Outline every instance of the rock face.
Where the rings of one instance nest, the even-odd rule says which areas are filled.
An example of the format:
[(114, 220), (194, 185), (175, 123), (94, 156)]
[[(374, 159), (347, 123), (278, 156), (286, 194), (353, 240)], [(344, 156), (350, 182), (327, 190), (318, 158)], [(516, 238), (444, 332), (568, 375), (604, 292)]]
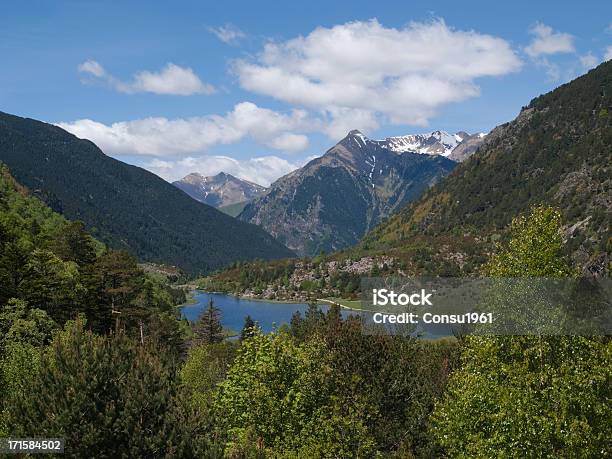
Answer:
[(303, 167), (277, 180), (265, 194), (255, 199), (247, 205), (238, 218), (259, 225), (288, 247), (300, 255), (310, 255), (337, 250), (354, 244), (369, 230), (410, 201), (415, 199), (440, 178), (449, 173), (456, 163), (439, 154), (435, 155), (393, 151), (382, 141), (370, 140), (358, 131), (351, 131), (346, 137), (320, 157), (311, 161)]
[(487, 135), (483, 133), (480, 133), (472, 135), (461, 133), (466, 135), (462, 139), (462, 140), (451, 152), (448, 156), (451, 159), (458, 162), (462, 162), (476, 152), (478, 148), (482, 145), (487, 142)]
[(247, 202), (264, 193), (266, 188), (257, 184), (244, 180), (238, 178), (226, 173), (222, 172), (214, 176), (210, 176), (206, 177), (198, 173), (192, 173), (186, 176), (181, 180), (173, 182), (173, 185), (182, 190), (194, 199), (217, 208)]

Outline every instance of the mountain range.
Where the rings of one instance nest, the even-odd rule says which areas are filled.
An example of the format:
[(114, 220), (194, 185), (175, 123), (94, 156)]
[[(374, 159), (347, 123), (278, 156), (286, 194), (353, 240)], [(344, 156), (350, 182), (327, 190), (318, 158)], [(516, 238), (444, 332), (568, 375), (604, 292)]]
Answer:
[(425, 190), (453, 169), (456, 163), (446, 157), (462, 142), (459, 138), (438, 131), (429, 135), (388, 138), (383, 141), (370, 140), (358, 130), (354, 130), (322, 156), (311, 161), (303, 167), (281, 178), (272, 184), (269, 190), (246, 205), (238, 219), (259, 225), (296, 253), (311, 256), (323, 251), (330, 252), (355, 244), (364, 234), (408, 202), (418, 197)]
[[(366, 234), (358, 244), (332, 254), (309, 259), (256, 262), (228, 269), (203, 280), (201, 284), (218, 291), (257, 297), (301, 301), (311, 298), (356, 298), (362, 276), (415, 276), (460, 277), (482, 275), (482, 266), (498, 248), (498, 243), (508, 243), (512, 220), (516, 217), (529, 215), (536, 206), (554, 207), (561, 213), (564, 254), (578, 275), (607, 277), (612, 267), (612, 60), (576, 79), (534, 99), (523, 108), (514, 120), (498, 126), (485, 136), (476, 152), (414, 200)], [(345, 139), (345, 143), (364, 146), (363, 137)], [(243, 272), (254, 273), (246, 278)]]
[(182, 190), (196, 200), (220, 209), (227, 213), (239, 213), (249, 201), (262, 194), (266, 191), (265, 187), (246, 180), (240, 179), (230, 174), (221, 172), (214, 176), (204, 176), (199, 173), (192, 173), (177, 181), (173, 182), (173, 185)]
[(113, 248), (126, 249), (141, 260), (176, 265), (192, 273), (205, 273), (237, 260), (267, 259), (291, 256), (294, 254), (260, 228), (237, 220), (203, 203), (197, 202), (182, 191), (155, 175), (141, 168), (125, 164), (106, 155), (92, 142), (78, 138), (57, 126), (0, 112), (0, 160), (8, 166), (15, 179), (52, 208), (72, 220), (81, 220), (96, 238)]

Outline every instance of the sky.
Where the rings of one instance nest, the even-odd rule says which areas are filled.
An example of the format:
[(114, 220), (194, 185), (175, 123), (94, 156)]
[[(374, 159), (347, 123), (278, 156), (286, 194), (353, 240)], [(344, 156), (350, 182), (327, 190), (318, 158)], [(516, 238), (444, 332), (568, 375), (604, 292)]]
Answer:
[(485, 132), (514, 118), (531, 99), (576, 77), (612, 57), (612, 2), (596, 1), (566, 2), (392, 1), (213, 1), (10, 1), (4, 2), (0, 16), (0, 111), (54, 123), (82, 138), (93, 140), (107, 155), (145, 168), (172, 182), (194, 171), (208, 176), (223, 171), (265, 185), (322, 154), (354, 128), (375, 139), (435, 130)]

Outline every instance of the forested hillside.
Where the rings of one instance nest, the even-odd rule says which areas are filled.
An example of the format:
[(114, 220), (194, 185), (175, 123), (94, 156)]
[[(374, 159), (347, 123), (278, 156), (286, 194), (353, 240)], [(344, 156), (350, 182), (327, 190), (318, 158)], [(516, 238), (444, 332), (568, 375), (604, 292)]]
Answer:
[(531, 206), (544, 203), (559, 208), (564, 216), (568, 246), (577, 265), (597, 271), (607, 270), (612, 246), (610, 227), (612, 210), (612, 62), (607, 62), (581, 77), (531, 101), (514, 121), (497, 127), (489, 134), (486, 145), (423, 196), (369, 234), (361, 244), (362, 248), (393, 248), (408, 244), (417, 235), (434, 237), (434, 243), (447, 237), (471, 238), (483, 240), (501, 231), (515, 215), (528, 210)]
[(203, 273), (237, 260), (261, 258), (266, 259), (291, 256), (293, 253), (256, 226), (237, 221), (211, 207), (193, 200), (180, 190), (146, 170), (120, 162), (107, 156), (90, 141), (80, 139), (55, 126), (33, 120), (0, 113), (0, 160), (7, 164), (15, 178), (56, 211), (70, 219), (81, 220), (97, 239), (116, 249), (125, 249), (142, 260), (177, 265), (192, 273)]
[(174, 305), (185, 301), (185, 293), (171, 288), (139, 268), (135, 259), (124, 251), (109, 250), (86, 232), (81, 222), (70, 222), (47, 207), (13, 179), (6, 166), (0, 163), (0, 305), (16, 314), (27, 314), (36, 308), (38, 316), (28, 319), (38, 321), (41, 317), (55, 328), (83, 313), (91, 329), (101, 332), (109, 331), (116, 324), (112, 316), (114, 310), (120, 322), (129, 327), (141, 322), (147, 336), (163, 332), (164, 324), (148, 322), (166, 316), (172, 326), (176, 325)]

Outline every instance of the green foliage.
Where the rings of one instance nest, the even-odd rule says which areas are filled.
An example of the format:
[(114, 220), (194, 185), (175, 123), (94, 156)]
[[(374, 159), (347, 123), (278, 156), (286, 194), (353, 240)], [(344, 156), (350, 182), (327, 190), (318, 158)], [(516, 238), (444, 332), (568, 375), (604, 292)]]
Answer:
[(246, 315), (245, 322), (240, 335), (240, 340), (248, 339), (256, 334), (258, 327), (257, 323), (252, 319), (250, 315)]
[(612, 431), (609, 421), (612, 417), (610, 381), (612, 364), (612, 344), (579, 337), (560, 337), (541, 339), (537, 337), (523, 337), (475, 338), (471, 337), (462, 354), (463, 366), (450, 380), (444, 402), (438, 406), (433, 418), (435, 436), (451, 456), (476, 457), (603, 457), (610, 453), (609, 442)]
[[(282, 331), (268, 335), (258, 334), (242, 342), (225, 380), (214, 390), (215, 410), (220, 431), (225, 434), (226, 454), (231, 457), (371, 457), (400, 450), (424, 456), (435, 455), (436, 450), (427, 431), (427, 421), (435, 400), (440, 396), (450, 372), (456, 363), (456, 346), (454, 342), (424, 343), (414, 340), (387, 336), (377, 337), (363, 335), (358, 320), (342, 320), (336, 308), (324, 315), (313, 304), (305, 318), (293, 321), (290, 334)], [(209, 394), (208, 389), (195, 392)], [(293, 328), (299, 321), (299, 331)]]
[(512, 221), (510, 232), (512, 237), (506, 247), (499, 247), (497, 253), (493, 255), (484, 269), (485, 273), (492, 277), (566, 277), (570, 273), (567, 260), (563, 257), (563, 244), (561, 234), (561, 213), (554, 209), (540, 206), (532, 209), (529, 216), (519, 216)]
[[(577, 336), (499, 336), (495, 337), (467, 337), (462, 353), (462, 367), (452, 375), (444, 400), (437, 406), (432, 418), (434, 435), (450, 456), (469, 457), (603, 457), (610, 454), (609, 438), (612, 434), (610, 420), (612, 416), (610, 379), (612, 375), (612, 343), (607, 339), (593, 339)], [(516, 218), (511, 226), (512, 239), (493, 256), (486, 268), (486, 273), (493, 276), (527, 276), (560, 277), (570, 272), (567, 263), (561, 255), (560, 214), (552, 209), (538, 207), (529, 216)]]
[(192, 347), (189, 351), (187, 358), (180, 372), (180, 379), (190, 395), (191, 403), (201, 411), (205, 412), (210, 409), (212, 402), (212, 395), (215, 387), (225, 379), (227, 372), (235, 357), (238, 346), (237, 343), (227, 340), (222, 342), (213, 344), (208, 344)]
[(23, 397), (16, 399), (10, 408), (9, 419), (9, 432), (11, 436), (26, 437), (33, 433), (45, 437), (61, 437), (66, 439), (66, 453), (68, 457), (82, 457), (83, 451), (95, 451), (97, 455), (108, 457), (183, 457), (194, 454), (199, 442), (193, 436), (203, 428), (186, 413), (181, 413), (181, 403), (173, 365), (165, 360), (156, 349), (138, 345), (123, 334), (106, 337), (100, 337), (84, 330), (84, 324), (80, 319), (67, 324), (66, 329), (56, 337), (40, 364), (40, 371), (24, 389)]
[(23, 280), (19, 287), (21, 297), (32, 307), (46, 310), (51, 317), (60, 324), (74, 317), (77, 307), (77, 303), (86, 291), (80, 283), (78, 266), (72, 262), (64, 262), (52, 252), (41, 249), (35, 249), (29, 255), (28, 261), (25, 266)]
[[(282, 333), (267, 335), (258, 334), (243, 342), (225, 381), (220, 384), (215, 397), (215, 406), (220, 418), (220, 428), (227, 433), (226, 452), (229, 456), (264, 451), (273, 456), (293, 453), (300, 457), (338, 457), (336, 453), (343, 452), (350, 457), (360, 453), (367, 456), (374, 451), (373, 441), (360, 419), (362, 412), (356, 413), (358, 407), (354, 405), (347, 406), (334, 399), (326, 390), (325, 377), (328, 372), (323, 347), (315, 345), (296, 345), (289, 335)], [(317, 455), (311, 456), (316, 447)]]
[(49, 317), (45, 311), (38, 309), (29, 308), (24, 300), (11, 299), (6, 306), (0, 309), (0, 357), (5, 348), (12, 343), (23, 343), (38, 347), (45, 345), (50, 341), (53, 331), (57, 328), (57, 324)]
[(0, 436), (7, 437), (10, 435), (13, 422), (11, 421), (9, 410), (19, 400), (23, 399), (29, 390), (29, 385), (34, 378), (38, 375), (40, 365), (41, 353), (41, 349), (26, 341), (21, 342), (17, 340), (6, 341), (0, 354)]

